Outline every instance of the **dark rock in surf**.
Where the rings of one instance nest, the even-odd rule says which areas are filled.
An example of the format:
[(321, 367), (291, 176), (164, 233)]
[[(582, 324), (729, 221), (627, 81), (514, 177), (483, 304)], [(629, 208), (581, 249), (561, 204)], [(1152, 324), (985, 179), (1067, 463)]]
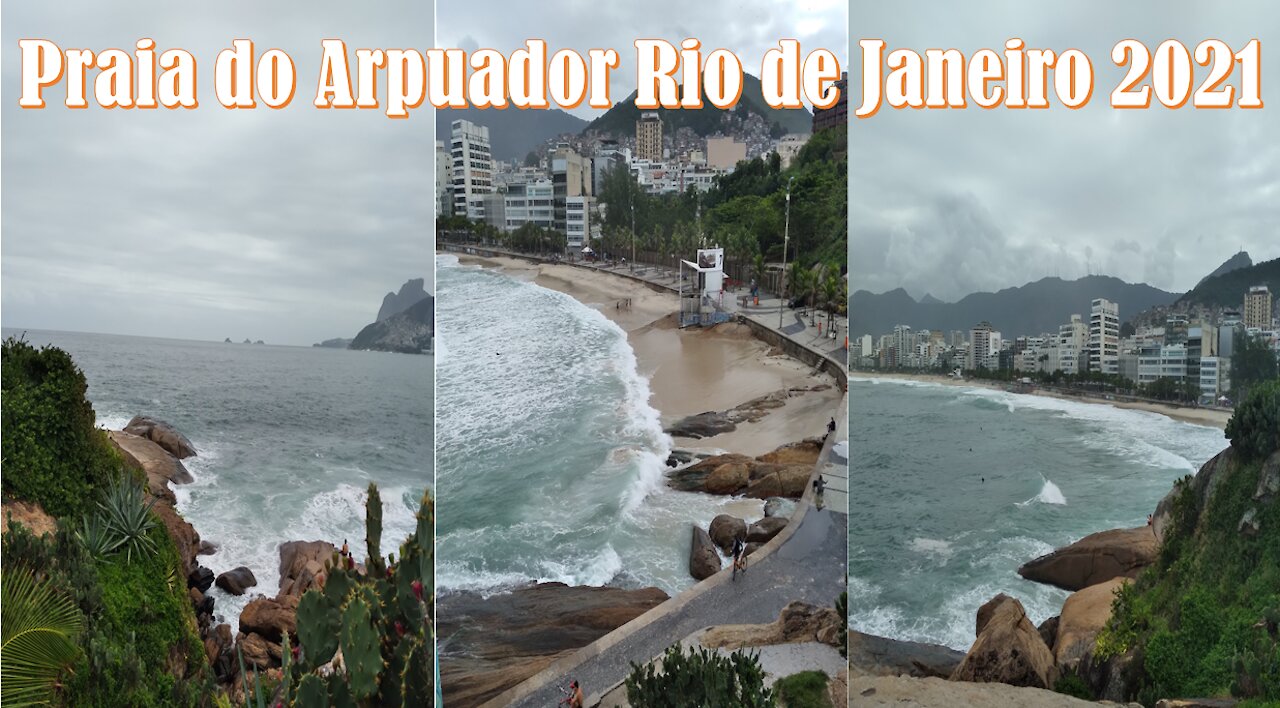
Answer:
[(721, 561), (714, 544), (707, 532), (697, 525), (693, 525), (691, 547), (689, 562), (689, 569), (691, 576), (697, 580), (702, 580), (716, 574), (721, 568)]
[(747, 526), (744, 520), (726, 514), (722, 514), (715, 517), (709, 525), (708, 534), (713, 543), (727, 553), (731, 550), (735, 539), (745, 538), (747, 531)]
[(766, 543), (772, 539), (787, 526), (789, 520), (779, 517), (767, 517), (750, 525), (746, 532), (746, 540), (749, 542), (762, 543)]
[(233, 595), (243, 595), (248, 588), (256, 586), (258, 581), (250, 569), (244, 566), (240, 566), (217, 576), (215, 583), (217, 587)]

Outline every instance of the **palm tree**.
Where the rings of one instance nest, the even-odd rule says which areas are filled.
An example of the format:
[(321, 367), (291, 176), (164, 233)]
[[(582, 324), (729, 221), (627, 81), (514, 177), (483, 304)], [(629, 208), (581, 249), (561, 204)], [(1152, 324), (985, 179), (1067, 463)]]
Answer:
[(0, 577), (0, 620), (2, 639), (0, 650), (0, 703), (7, 705), (36, 705), (50, 702), (60, 674), (73, 664), (79, 652), (76, 640), (83, 628), (83, 618), (78, 607), (72, 598), (57, 592), (46, 582), (38, 582), (30, 570), (19, 567), (5, 569)]
[(806, 275), (807, 271), (800, 262), (796, 261), (791, 263), (786, 274), (786, 288), (790, 296), (795, 297), (806, 291)]
[(841, 279), (837, 270), (836, 272), (828, 272), (822, 284), (822, 294), (823, 300), (828, 316), (828, 328), (834, 320), (834, 314), (838, 306), (840, 295), (840, 283)]

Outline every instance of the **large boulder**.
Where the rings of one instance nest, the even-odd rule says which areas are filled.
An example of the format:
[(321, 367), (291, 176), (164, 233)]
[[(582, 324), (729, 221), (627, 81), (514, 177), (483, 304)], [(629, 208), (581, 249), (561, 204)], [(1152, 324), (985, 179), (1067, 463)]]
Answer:
[(965, 653), (944, 646), (891, 639), (849, 630), (847, 639), (849, 664), (856, 674), (862, 675), (930, 677), (948, 678), (965, 658)]
[(760, 543), (767, 543), (786, 527), (788, 523), (788, 519), (774, 516), (775, 517), (766, 517), (750, 525), (746, 532), (746, 540), (749, 542)]
[(726, 432), (730, 432), (736, 429), (736, 424), (728, 414), (714, 411), (709, 411), (686, 417), (667, 428), (665, 432), (674, 437), (697, 439), (712, 437)]
[(714, 544), (727, 553), (732, 549), (734, 540), (744, 538), (747, 533), (747, 526), (744, 520), (727, 514), (720, 514), (713, 519), (708, 528), (708, 534)]
[[(1190, 480), (1189, 488), (1194, 500), (1194, 509), (1197, 517), (1203, 511), (1230, 469), (1233, 451), (1233, 447), (1228, 447), (1206, 462)], [(1172, 511), (1176, 500), (1183, 490), (1183, 485), (1179, 483), (1159, 502), (1152, 516), (1152, 526), (1157, 542), (1161, 542), (1172, 519)]]
[(823, 440), (819, 438), (809, 438), (799, 442), (784, 445), (757, 458), (760, 462), (785, 465), (801, 465), (812, 467), (816, 464), (823, 446)]
[(1074, 591), (1119, 577), (1134, 578), (1157, 558), (1159, 547), (1151, 525), (1136, 528), (1109, 530), (1089, 535), (1078, 541), (1022, 565), (1017, 571), (1023, 578), (1052, 585), (1070, 591)]
[(714, 544), (707, 532), (695, 524), (693, 525), (691, 547), (689, 562), (689, 571), (692, 577), (699, 581), (716, 574), (721, 568), (721, 561)]
[(196, 455), (196, 450), (189, 440), (172, 426), (166, 422), (146, 416), (137, 415), (123, 428), (125, 432), (153, 441), (178, 459), (183, 459)]
[(1052, 653), (1041, 637), (1035, 625), (1031, 623), (1019, 601), (1002, 593), (983, 605), (977, 616), (978, 635), (966, 656), (949, 678), (953, 681), (994, 682), (1041, 688), (1052, 688), (1058, 676)]
[[(675, 489), (682, 491), (707, 491), (707, 483), (713, 471), (722, 467), (736, 465), (741, 465), (749, 469), (754, 462), (753, 458), (739, 454), (730, 453), (708, 457), (684, 468), (671, 472), (668, 476), (668, 485)], [(723, 485), (727, 483), (728, 474), (735, 468), (729, 467), (723, 471), (716, 484)], [(718, 493), (727, 494), (736, 493), (738, 489), (734, 489)], [(742, 487), (745, 487), (746, 480), (742, 480)]]
[(248, 588), (256, 586), (258, 581), (250, 569), (244, 566), (240, 566), (217, 576), (215, 582), (216, 586), (229, 593), (236, 596), (243, 595)]
[[(197, 560), (200, 546), (200, 538), (198, 532), (170, 505), (161, 501), (153, 506), (153, 512), (165, 527), (169, 535), (174, 541), (182, 567), (184, 575), (189, 577), (196, 572), (199, 567)], [(212, 583), (213, 579), (211, 574), (208, 581)], [(207, 590), (207, 585), (201, 590)]]
[(215, 578), (211, 570), (202, 566), (198, 566), (187, 576), (188, 587), (197, 590), (201, 593), (205, 593), (213, 585)]
[(329, 564), (333, 562), (337, 549), (333, 544), (325, 541), (291, 541), (280, 544), (279, 583), (279, 595), (299, 595), (317, 584), (317, 578), (324, 574)]
[(154, 496), (165, 498), (170, 504), (175, 503), (172, 493), (168, 488), (168, 483), (185, 484), (195, 481), (183, 464), (173, 455), (158, 444), (148, 438), (121, 431), (108, 431), (109, 438), (127, 465), (144, 473), (147, 478), (149, 492)]
[(280, 643), (284, 633), (296, 634), (296, 613), (298, 602), (298, 596), (283, 596), (278, 598), (258, 597), (249, 602), (242, 611), (239, 620), (239, 631), (246, 634), (256, 633), (273, 642)]
[(734, 494), (747, 485), (750, 479), (751, 468), (748, 462), (732, 461), (717, 466), (707, 475), (704, 485), (704, 491), (713, 494)]
[(219, 624), (204, 636), (204, 644), (207, 658), (215, 676), (221, 681), (233, 675), (235, 671), (236, 661), (230, 624)]
[(1053, 647), (1054, 658), (1060, 669), (1074, 672), (1083, 660), (1092, 655), (1098, 633), (1104, 628), (1111, 615), (1112, 604), (1116, 592), (1131, 580), (1127, 578), (1115, 578), (1106, 582), (1087, 587), (1070, 595), (1065, 602), (1059, 619)]
[(781, 465), (769, 463), (757, 463), (752, 471), (752, 479), (746, 490), (746, 495), (755, 498), (783, 497), (798, 498), (804, 494), (813, 472), (813, 465)]
[(262, 671), (281, 665), (283, 653), (280, 643), (270, 641), (260, 635), (251, 633), (247, 634), (242, 633), (238, 638), (237, 642), (247, 670), (254, 667)]

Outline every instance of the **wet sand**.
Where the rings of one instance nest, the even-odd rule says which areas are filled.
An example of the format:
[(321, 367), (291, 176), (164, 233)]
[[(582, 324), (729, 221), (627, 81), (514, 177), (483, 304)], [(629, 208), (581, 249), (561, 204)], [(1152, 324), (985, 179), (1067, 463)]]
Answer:
[[(627, 332), (642, 374), (650, 378), (651, 403), (660, 413), (665, 426), (692, 414), (729, 409), (747, 401), (783, 389), (829, 384), (825, 390), (799, 393), (755, 423), (740, 423), (735, 431), (699, 440), (675, 438), (677, 448), (705, 451), (729, 451), (754, 456), (769, 452), (784, 444), (824, 434), (826, 424), (843, 397), (832, 379), (781, 353), (754, 337), (745, 326), (729, 323), (710, 329), (677, 329), (676, 322), (677, 297), (623, 277), (562, 264), (542, 264), (505, 257), (483, 258), (458, 254), (461, 263), (501, 269), (505, 273), (569, 295), (583, 303), (596, 308)], [(630, 308), (619, 307), (617, 303), (630, 298)]]
[[(1170, 404), (1141, 401), (1110, 400), (1091, 396), (1073, 396), (1045, 390), (1037, 389), (1026, 395), (1037, 395), (1092, 404), (1109, 405), (1117, 408), (1146, 411), (1159, 414), (1182, 422), (1224, 429), (1231, 416), (1231, 412), (1219, 409), (1186, 407)], [(930, 374), (917, 374), (866, 372), (851, 372), (851, 378), (890, 379), (909, 381), (920, 381), (950, 386), (965, 387), (979, 387), (1003, 390), (1006, 383), (972, 379), (959, 380), (946, 376)]]

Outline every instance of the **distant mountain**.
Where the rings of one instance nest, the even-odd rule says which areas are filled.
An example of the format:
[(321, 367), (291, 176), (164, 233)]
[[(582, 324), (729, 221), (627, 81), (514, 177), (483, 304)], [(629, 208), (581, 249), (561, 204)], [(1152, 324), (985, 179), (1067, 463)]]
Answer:
[(371, 324), (362, 329), (352, 341), (349, 348), (356, 350), (379, 351), (416, 354), (425, 353), (432, 351), (434, 331), (434, 298), (429, 295), (410, 307), (385, 319)]
[[(714, 107), (703, 95), (703, 108), (670, 110), (662, 108), (657, 109), (664, 122), (664, 134), (671, 134), (681, 127), (688, 127), (701, 136), (712, 135), (720, 129), (726, 113), (736, 114), (742, 117), (753, 113), (759, 115), (768, 123), (775, 127), (775, 135), (794, 133), (809, 134), (812, 130), (812, 113), (807, 109), (773, 109), (763, 102), (760, 79), (745, 73), (740, 101), (731, 111), (725, 111)], [(586, 129), (612, 134), (616, 136), (634, 134), (636, 122), (644, 111), (635, 106), (636, 95), (634, 91), (626, 100), (615, 105), (604, 114), (590, 123)]]
[(1244, 297), (1250, 287), (1257, 285), (1267, 285), (1273, 293), (1280, 294), (1280, 258), (1248, 266), (1231, 269), (1221, 274), (1211, 275), (1200, 282), (1197, 286), (1177, 300), (1177, 304), (1190, 306), (1195, 305), (1233, 307), (1242, 307)]
[(927, 292), (920, 300), (920, 304), (926, 304), (930, 305), (937, 304), (945, 304), (944, 302), (936, 298)]
[(398, 313), (406, 310), (428, 296), (424, 288), (424, 278), (409, 279), (400, 289), (398, 293), (387, 292), (377, 315), (376, 321), (381, 322)]
[(348, 349), (352, 341), (351, 339), (341, 338), (331, 338), (318, 343), (314, 343), (311, 347), (322, 348)]
[(436, 138), (449, 145), (452, 121), (462, 119), (488, 127), (490, 131), (491, 153), (495, 159), (522, 163), (528, 154), (548, 139), (566, 133), (578, 133), (587, 125), (587, 121), (559, 109), (487, 109), (467, 108), (441, 110), (437, 111)]
[(1251, 267), (1253, 262), (1248, 253), (1244, 251), (1240, 251), (1232, 256), (1199, 282), (1197, 286), (1202, 284), (1211, 278), (1222, 275), (1238, 269)]
[(903, 288), (877, 295), (864, 290), (855, 291), (850, 302), (850, 332), (855, 335), (870, 334), (874, 336), (890, 333), (895, 325), (904, 324), (916, 329), (967, 330), (982, 321), (988, 321), (1005, 336), (1031, 335), (1055, 331), (1075, 313), (1088, 318), (1092, 299), (1101, 297), (1119, 303), (1121, 321), (1154, 306), (1172, 304), (1179, 296), (1144, 284), (1131, 284), (1110, 276), (1089, 276), (1073, 281), (1050, 277), (1018, 287), (1005, 289), (995, 293), (973, 293), (954, 303), (917, 302)]

